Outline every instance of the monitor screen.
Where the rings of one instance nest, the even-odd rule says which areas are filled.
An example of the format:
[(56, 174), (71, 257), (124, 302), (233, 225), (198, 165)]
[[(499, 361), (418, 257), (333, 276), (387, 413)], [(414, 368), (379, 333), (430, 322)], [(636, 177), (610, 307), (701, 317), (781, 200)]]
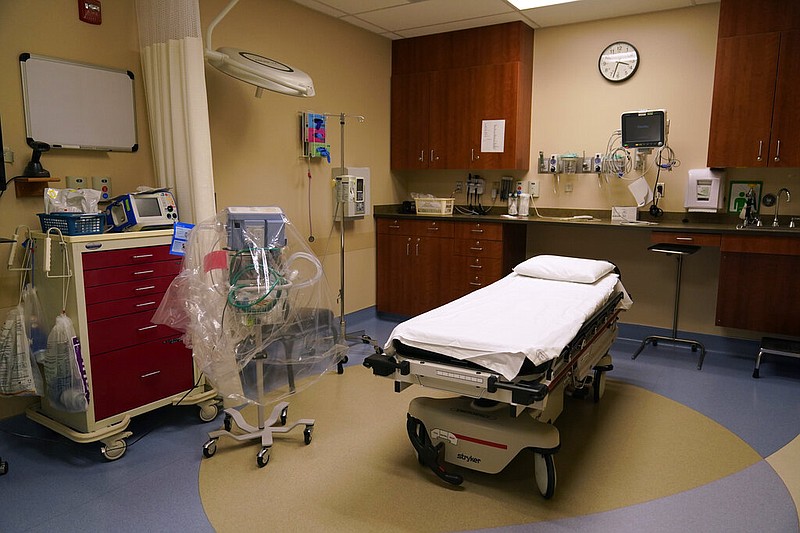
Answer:
[(161, 208), (157, 198), (141, 198), (133, 196), (133, 200), (136, 205), (136, 210), (139, 218), (148, 217), (158, 217), (162, 216)]
[(650, 111), (646, 111), (623, 113), (621, 119), (622, 145), (626, 148), (635, 148), (660, 147), (666, 145), (666, 124), (665, 111), (661, 110), (654, 110)]

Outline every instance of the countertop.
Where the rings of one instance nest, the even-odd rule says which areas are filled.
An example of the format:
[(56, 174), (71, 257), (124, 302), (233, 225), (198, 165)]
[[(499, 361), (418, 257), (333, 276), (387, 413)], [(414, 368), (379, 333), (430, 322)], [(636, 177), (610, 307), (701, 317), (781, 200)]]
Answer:
[[(521, 216), (508, 216), (502, 208), (494, 207), (487, 215), (464, 214), (457, 212), (457, 205), (453, 215), (419, 215), (411, 213), (401, 213), (401, 204), (373, 206), (373, 216), (377, 218), (419, 219), (431, 219), (461, 221), (477, 221), (530, 224), (565, 225), (579, 225), (589, 227), (611, 227), (638, 230), (724, 234), (737, 234), (794, 236), (800, 238), (800, 228), (788, 228), (789, 217), (780, 217), (782, 226), (778, 228), (771, 227), (772, 217), (768, 215), (763, 219), (767, 225), (757, 228), (737, 229), (737, 224), (741, 222), (736, 214), (691, 213), (665, 212), (660, 218), (652, 217), (646, 212), (639, 212), (639, 223), (622, 223), (610, 220), (610, 210), (566, 209), (539, 209), (541, 216), (533, 214), (527, 217)], [(566, 217), (591, 215), (593, 219), (562, 220)]]

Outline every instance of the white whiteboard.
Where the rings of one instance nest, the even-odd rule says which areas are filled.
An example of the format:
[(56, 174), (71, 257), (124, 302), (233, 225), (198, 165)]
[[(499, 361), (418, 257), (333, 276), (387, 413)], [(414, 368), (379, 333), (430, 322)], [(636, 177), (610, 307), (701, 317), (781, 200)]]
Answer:
[(134, 76), (132, 72), (24, 53), (20, 57), (27, 140), (29, 144), (35, 141), (44, 142), (55, 148), (64, 148), (115, 151), (134, 151), (138, 149), (136, 131), (134, 87)]

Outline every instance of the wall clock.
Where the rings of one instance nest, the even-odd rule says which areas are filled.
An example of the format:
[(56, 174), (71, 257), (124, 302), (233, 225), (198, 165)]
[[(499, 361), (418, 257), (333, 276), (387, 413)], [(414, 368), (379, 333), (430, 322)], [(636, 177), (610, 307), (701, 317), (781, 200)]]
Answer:
[(632, 77), (638, 68), (639, 62), (639, 55), (638, 51), (632, 44), (622, 41), (618, 41), (607, 46), (601, 53), (598, 62), (598, 68), (602, 76), (606, 79), (612, 82), (622, 82)]

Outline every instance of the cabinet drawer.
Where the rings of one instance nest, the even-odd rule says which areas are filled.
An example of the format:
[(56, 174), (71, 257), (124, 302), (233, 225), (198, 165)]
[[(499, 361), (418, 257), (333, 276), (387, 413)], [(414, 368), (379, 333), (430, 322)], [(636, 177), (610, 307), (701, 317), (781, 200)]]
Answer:
[(461, 257), (456, 264), (459, 271), (467, 273), (468, 276), (480, 274), (485, 274), (495, 280), (500, 278), (502, 274), (502, 265), (501, 261), (491, 258), (469, 257)]
[(157, 295), (159, 300), (171, 283), (173, 276), (142, 280), (135, 282), (117, 283), (85, 288), (85, 301), (87, 305), (113, 300), (149, 295)]
[(166, 276), (173, 277), (178, 274), (181, 268), (180, 261), (173, 260), (144, 264), (120, 266), (88, 271), (84, 273), (84, 287), (90, 287), (125, 282), (146, 280)]
[(91, 270), (125, 265), (129, 265), (163, 261), (174, 261), (179, 258), (169, 253), (170, 247), (167, 245), (155, 246), (83, 253), (82, 258), (84, 270)]
[(716, 247), (720, 247), (721, 238), (720, 234), (693, 233), (691, 232), (661, 232), (655, 231), (651, 233), (651, 243), (666, 243)]
[(92, 401), (94, 405), (95, 419), (100, 420), (154, 402), (190, 389), (194, 380), (191, 350), (187, 349), (176, 336), (126, 349), (99, 355), (91, 354), (92, 384)]
[(154, 324), (150, 321), (155, 310), (148, 310), (133, 314), (90, 322), (88, 326), (88, 335), (91, 354), (98, 354), (117, 349), (140, 344), (167, 337), (177, 335), (176, 331), (166, 326)]
[(722, 239), (721, 250), (724, 252), (732, 252), (762, 254), (789, 255), (800, 256), (800, 237), (782, 236), (764, 236), (742, 235), (725, 235)]
[(455, 233), (456, 238), (463, 239), (472, 239), (479, 238), (485, 240), (495, 240), (502, 241), (503, 237), (503, 226), (501, 223), (469, 222), (456, 224)]
[(463, 271), (459, 271), (455, 277), (454, 289), (458, 297), (486, 286), (500, 279), (499, 274), (485, 270), (483, 271), (473, 271), (469, 272)]
[(146, 311), (154, 313), (160, 304), (163, 295), (159, 293), (158, 294), (142, 295), (132, 298), (128, 298), (116, 300), (103, 299), (97, 303), (87, 304), (86, 309), (87, 320), (90, 322), (110, 318)]
[(500, 241), (486, 240), (482, 239), (457, 239), (455, 243), (455, 254), (463, 256), (502, 259), (503, 255), (503, 243)]
[(452, 238), (453, 234), (453, 223), (449, 221), (434, 220), (393, 219), (379, 218), (377, 221), (377, 233), (382, 234), (394, 234), (414, 236), (432, 236), (446, 238)]

